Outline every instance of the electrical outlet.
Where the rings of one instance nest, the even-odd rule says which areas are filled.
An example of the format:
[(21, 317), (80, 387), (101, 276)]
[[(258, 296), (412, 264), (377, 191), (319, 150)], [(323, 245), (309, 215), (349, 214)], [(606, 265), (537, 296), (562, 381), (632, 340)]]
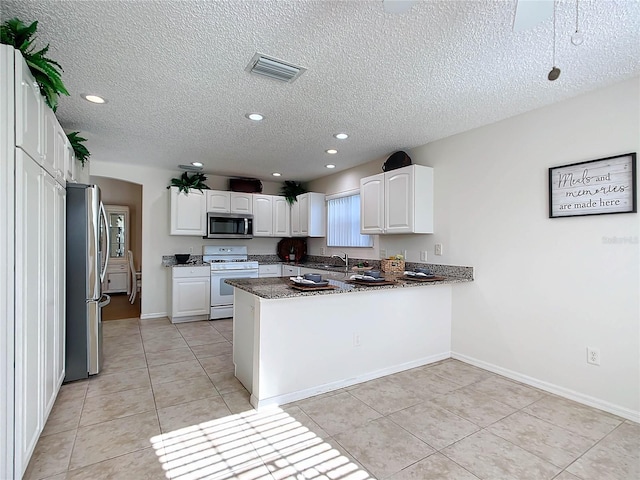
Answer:
[(587, 363), (590, 364), (598, 366), (600, 365), (600, 352), (599, 348), (587, 347)]
[(360, 334), (354, 333), (353, 336), (353, 345), (354, 347), (358, 347), (361, 346)]
[(193, 254), (193, 247), (189, 247), (189, 253), (192, 254)]
[(320, 253), (321, 255), (325, 255), (326, 254), (326, 250), (325, 247), (321, 247), (320, 249)]
[(434, 247), (435, 255), (443, 255), (443, 245), (438, 243), (437, 245), (436, 243)]
[(407, 257), (407, 250), (403, 250), (402, 256), (403, 254), (403, 259), (405, 259), (406, 261)]
[(381, 249), (379, 250), (380, 258), (385, 259), (386, 257), (386, 249)]
[(427, 261), (427, 251), (421, 251), (420, 254), (420, 261), (425, 262)]

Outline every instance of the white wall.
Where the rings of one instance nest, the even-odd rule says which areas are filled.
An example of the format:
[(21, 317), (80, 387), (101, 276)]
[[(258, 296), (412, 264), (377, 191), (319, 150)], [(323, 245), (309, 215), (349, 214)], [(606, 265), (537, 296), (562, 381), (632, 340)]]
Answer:
[[(249, 240), (209, 240), (198, 237), (169, 235), (170, 227), (170, 196), (167, 187), (171, 178), (179, 176), (179, 172), (111, 162), (106, 159), (95, 159), (91, 166), (91, 175), (124, 180), (142, 185), (142, 276), (141, 317), (146, 318), (166, 316), (168, 307), (169, 281), (169, 272), (162, 265), (162, 256), (188, 252), (191, 247), (194, 254), (201, 254), (203, 245), (247, 245), (250, 254), (275, 254), (278, 238), (256, 238)], [(228, 190), (228, 177), (208, 176), (207, 185), (213, 189)], [(263, 192), (269, 194), (277, 194), (280, 184), (275, 182), (263, 182)]]
[[(441, 263), (475, 266), (475, 283), (454, 287), (453, 314), (453, 351), (473, 360), (546, 383), (564, 394), (634, 418), (640, 419), (640, 246), (638, 242), (640, 223), (637, 213), (548, 219), (548, 167), (640, 151), (640, 99), (639, 78), (634, 79), (488, 126), (425, 145), (409, 152), (414, 162), (435, 167), (436, 213), (435, 234), (426, 236), (384, 237), (382, 244), (389, 251), (395, 248), (428, 249), (431, 255), (434, 242), (444, 243), (444, 256), (429, 259)], [(601, 367), (586, 364), (586, 346), (598, 347), (601, 352)], [(623, 243), (608, 243), (615, 236)]]

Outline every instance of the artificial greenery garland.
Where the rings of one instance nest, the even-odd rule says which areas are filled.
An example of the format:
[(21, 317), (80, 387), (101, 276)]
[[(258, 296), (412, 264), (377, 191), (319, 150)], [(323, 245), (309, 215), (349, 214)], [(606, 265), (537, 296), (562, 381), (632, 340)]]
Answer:
[(45, 56), (49, 48), (49, 44), (40, 50), (36, 50), (33, 37), (37, 29), (38, 22), (36, 21), (27, 26), (20, 19), (14, 18), (4, 22), (0, 27), (0, 43), (9, 45), (20, 51), (37, 83), (46, 103), (55, 112), (60, 94), (69, 95), (61, 79), (62, 67), (55, 61)]

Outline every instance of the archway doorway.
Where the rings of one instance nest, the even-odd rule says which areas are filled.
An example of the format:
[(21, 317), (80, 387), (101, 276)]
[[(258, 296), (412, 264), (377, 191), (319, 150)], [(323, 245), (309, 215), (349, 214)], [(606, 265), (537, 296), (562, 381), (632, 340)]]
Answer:
[[(142, 185), (122, 180), (98, 176), (91, 176), (91, 182), (99, 186), (109, 221), (111, 234), (109, 261), (105, 278), (102, 288), (103, 292), (111, 295), (111, 302), (102, 309), (102, 319), (106, 321), (130, 318), (139, 318), (141, 310), (140, 292), (137, 287), (137, 283), (130, 267), (131, 261), (129, 257), (132, 256), (133, 272), (142, 272)], [(131, 295), (135, 291), (134, 302), (130, 302)]]

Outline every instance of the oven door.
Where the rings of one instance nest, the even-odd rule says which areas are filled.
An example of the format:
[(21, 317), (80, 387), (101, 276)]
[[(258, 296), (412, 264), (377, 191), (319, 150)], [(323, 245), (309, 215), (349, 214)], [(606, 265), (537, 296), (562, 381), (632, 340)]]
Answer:
[(249, 270), (220, 270), (211, 272), (211, 319), (228, 318), (233, 316), (233, 287), (225, 282), (226, 279), (237, 278), (258, 278), (258, 269), (251, 269)]

